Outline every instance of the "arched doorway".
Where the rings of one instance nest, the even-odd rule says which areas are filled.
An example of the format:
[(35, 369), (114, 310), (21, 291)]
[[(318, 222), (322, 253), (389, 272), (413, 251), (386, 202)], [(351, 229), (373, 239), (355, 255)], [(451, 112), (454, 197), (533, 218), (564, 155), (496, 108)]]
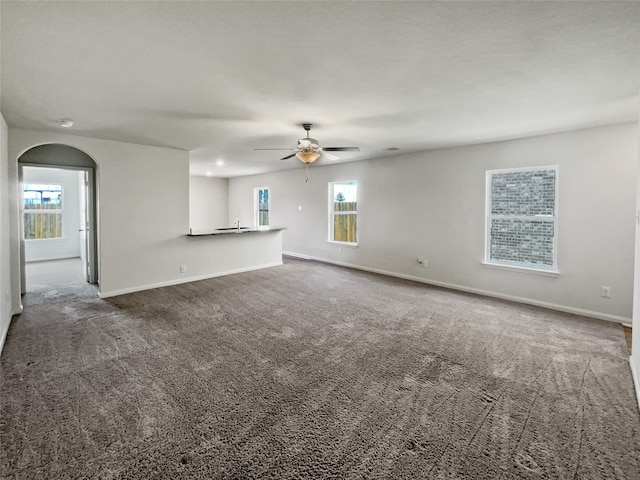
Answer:
[[(99, 278), (97, 212), (97, 184), (96, 180), (97, 164), (88, 154), (76, 148), (62, 144), (46, 144), (33, 147), (25, 152), (18, 158), (19, 172), (19, 180), (21, 187), (21, 192), (24, 191), (24, 167), (44, 167), (78, 171), (79, 173), (81, 188), (80, 203), (83, 220), (77, 233), (80, 237), (80, 255), (82, 260), (84, 277), (87, 282), (96, 284)], [(20, 198), (21, 212), (21, 234), (20, 251), (21, 273), (21, 292), (26, 294), (25, 243), (25, 202)]]

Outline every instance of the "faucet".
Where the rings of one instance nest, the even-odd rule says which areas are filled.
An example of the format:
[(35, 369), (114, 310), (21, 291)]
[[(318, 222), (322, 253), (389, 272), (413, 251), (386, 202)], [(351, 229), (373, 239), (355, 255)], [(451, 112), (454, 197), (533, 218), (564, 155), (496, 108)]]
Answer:
[(240, 229), (240, 220), (238, 217), (235, 222), (235, 223), (237, 227), (237, 230), (239, 233)]

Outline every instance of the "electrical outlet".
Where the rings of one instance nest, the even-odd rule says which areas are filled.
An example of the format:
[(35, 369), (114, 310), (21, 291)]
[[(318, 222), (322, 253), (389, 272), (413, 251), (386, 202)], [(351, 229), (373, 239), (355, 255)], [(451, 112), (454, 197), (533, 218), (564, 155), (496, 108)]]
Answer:
[(186, 273), (187, 269), (187, 266), (185, 265), (181, 265), (180, 268), (180, 273)]
[(428, 268), (428, 260), (425, 259), (419, 256), (417, 260), (419, 265), (426, 268), (427, 266)]
[(611, 288), (608, 286), (602, 286), (601, 289), (601, 297), (606, 298), (611, 298)]

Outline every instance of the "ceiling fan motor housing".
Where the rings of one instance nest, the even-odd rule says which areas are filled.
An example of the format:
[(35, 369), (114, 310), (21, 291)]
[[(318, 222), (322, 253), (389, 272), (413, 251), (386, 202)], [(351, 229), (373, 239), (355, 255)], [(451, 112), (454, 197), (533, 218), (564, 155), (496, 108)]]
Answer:
[(318, 150), (319, 148), (319, 143), (317, 139), (309, 137), (307, 137), (302, 139), (298, 139), (298, 148), (304, 149), (307, 150)]
[(304, 151), (315, 151), (319, 150), (319, 144), (318, 140), (309, 136), (309, 133), (314, 124), (308, 123), (303, 123), (302, 125), (305, 130), (307, 134), (306, 138), (298, 139), (298, 148)]

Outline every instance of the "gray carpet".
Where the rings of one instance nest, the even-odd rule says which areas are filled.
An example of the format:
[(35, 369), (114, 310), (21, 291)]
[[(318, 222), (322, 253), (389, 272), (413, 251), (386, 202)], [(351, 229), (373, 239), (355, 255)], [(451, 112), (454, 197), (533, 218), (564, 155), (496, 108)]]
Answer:
[(10, 479), (52, 478), (149, 479), (201, 478), (206, 479), (464, 479), (640, 479), (640, 419), (632, 384), (623, 331), (620, 325), (494, 300), (313, 262), (289, 261), (280, 267), (99, 300), (93, 287), (72, 281), (54, 288), (37, 282), (25, 298), (25, 313), (14, 320), (1, 361), (0, 477)]

